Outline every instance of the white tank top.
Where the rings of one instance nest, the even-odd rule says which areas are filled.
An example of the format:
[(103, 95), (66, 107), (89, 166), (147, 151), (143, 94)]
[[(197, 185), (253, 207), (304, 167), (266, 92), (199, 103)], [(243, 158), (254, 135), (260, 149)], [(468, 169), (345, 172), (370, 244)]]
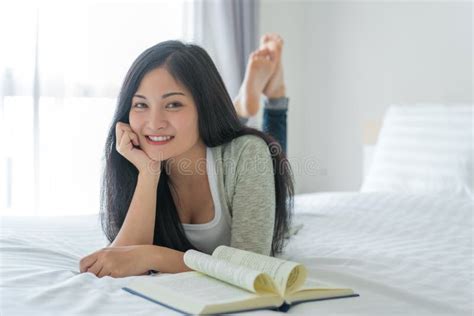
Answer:
[(214, 218), (209, 222), (201, 224), (182, 224), (186, 235), (189, 241), (200, 250), (209, 254), (211, 254), (218, 245), (230, 245), (231, 233), (231, 215), (227, 212), (222, 212), (222, 211), (217, 182), (217, 174), (215, 162), (211, 149), (207, 147), (206, 152), (206, 167), (210, 189), (214, 206)]

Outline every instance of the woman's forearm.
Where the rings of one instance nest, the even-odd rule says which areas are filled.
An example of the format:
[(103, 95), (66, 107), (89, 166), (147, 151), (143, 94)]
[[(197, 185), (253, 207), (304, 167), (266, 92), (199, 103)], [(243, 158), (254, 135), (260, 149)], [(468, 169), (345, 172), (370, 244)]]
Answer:
[(146, 174), (139, 173), (137, 183), (131, 203), (123, 224), (117, 236), (110, 246), (144, 245), (153, 244), (156, 210), (156, 201), (157, 189), (160, 175)]
[(193, 270), (185, 265), (184, 260), (184, 252), (179, 251), (169, 248), (160, 246), (156, 246), (152, 245), (150, 248), (150, 254), (149, 258), (151, 259), (149, 263), (150, 270), (155, 270), (164, 273), (177, 273), (182, 272), (191, 271)]

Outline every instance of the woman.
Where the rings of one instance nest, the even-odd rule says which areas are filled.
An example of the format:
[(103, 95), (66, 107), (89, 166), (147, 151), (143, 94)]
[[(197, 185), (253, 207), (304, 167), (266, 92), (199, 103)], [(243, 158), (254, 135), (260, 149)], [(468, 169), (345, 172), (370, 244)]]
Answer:
[(151, 269), (167, 273), (189, 271), (183, 261), (184, 250), (195, 249), (209, 253), (220, 244), (274, 256), (282, 251), (290, 223), (293, 192), (293, 181), (289, 164), (279, 144), (271, 137), (257, 130), (246, 127), (241, 123), (216, 67), (207, 53), (198, 46), (177, 41), (166, 41), (149, 48), (136, 59), (127, 74), (120, 93), (117, 107), (106, 143), (105, 166), (103, 181), (101, 217), (104, 231), (111, 244), (81, 259), (80, 272), (92, 272), (99, 277), (107, 276), (118, 277), (145, 274)]

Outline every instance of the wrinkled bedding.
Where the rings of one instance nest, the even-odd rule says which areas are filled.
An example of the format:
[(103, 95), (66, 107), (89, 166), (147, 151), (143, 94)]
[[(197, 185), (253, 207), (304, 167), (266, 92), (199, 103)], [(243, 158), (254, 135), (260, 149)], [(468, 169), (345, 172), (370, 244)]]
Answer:
[[(353, 288), (361, 297), (297, 304), (289, 310), (289, 314), (308, 315), (472, 315), (472, 262), (472, 226), (473, 201), (469, 199), (436, 196), (393, 193), (332, 192), (296, 195), (294, 222), (296, 226), (303, 225), (290, 240), (282, 257), (303, 263), (308, 267), (311, 276), (326, 282)], [(38, 217), (1, 216), (0, 249), (0, 315), (178, 315), (173, 311), (121, 290), (135, 277), (117, 279), (106, 277), (100, 279), (89, 273), (79, 274), (79, 259), (107, 244), (96, 215), (61, 217)], [(274, 311), (254, 311), (247, 314), (280, 314)]]

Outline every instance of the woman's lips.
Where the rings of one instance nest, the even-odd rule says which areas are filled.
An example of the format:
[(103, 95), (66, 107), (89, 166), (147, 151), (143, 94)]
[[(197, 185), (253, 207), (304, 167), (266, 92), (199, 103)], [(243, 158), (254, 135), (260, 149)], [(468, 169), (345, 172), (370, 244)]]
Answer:
[(147, 136), (145, 137), (148, 143), (152, 145), (163, 145), (167, 144), (174, 139), (174, 136), (171, 136), (171, 138), (167, 140), (159, 141), (154, 141)]

